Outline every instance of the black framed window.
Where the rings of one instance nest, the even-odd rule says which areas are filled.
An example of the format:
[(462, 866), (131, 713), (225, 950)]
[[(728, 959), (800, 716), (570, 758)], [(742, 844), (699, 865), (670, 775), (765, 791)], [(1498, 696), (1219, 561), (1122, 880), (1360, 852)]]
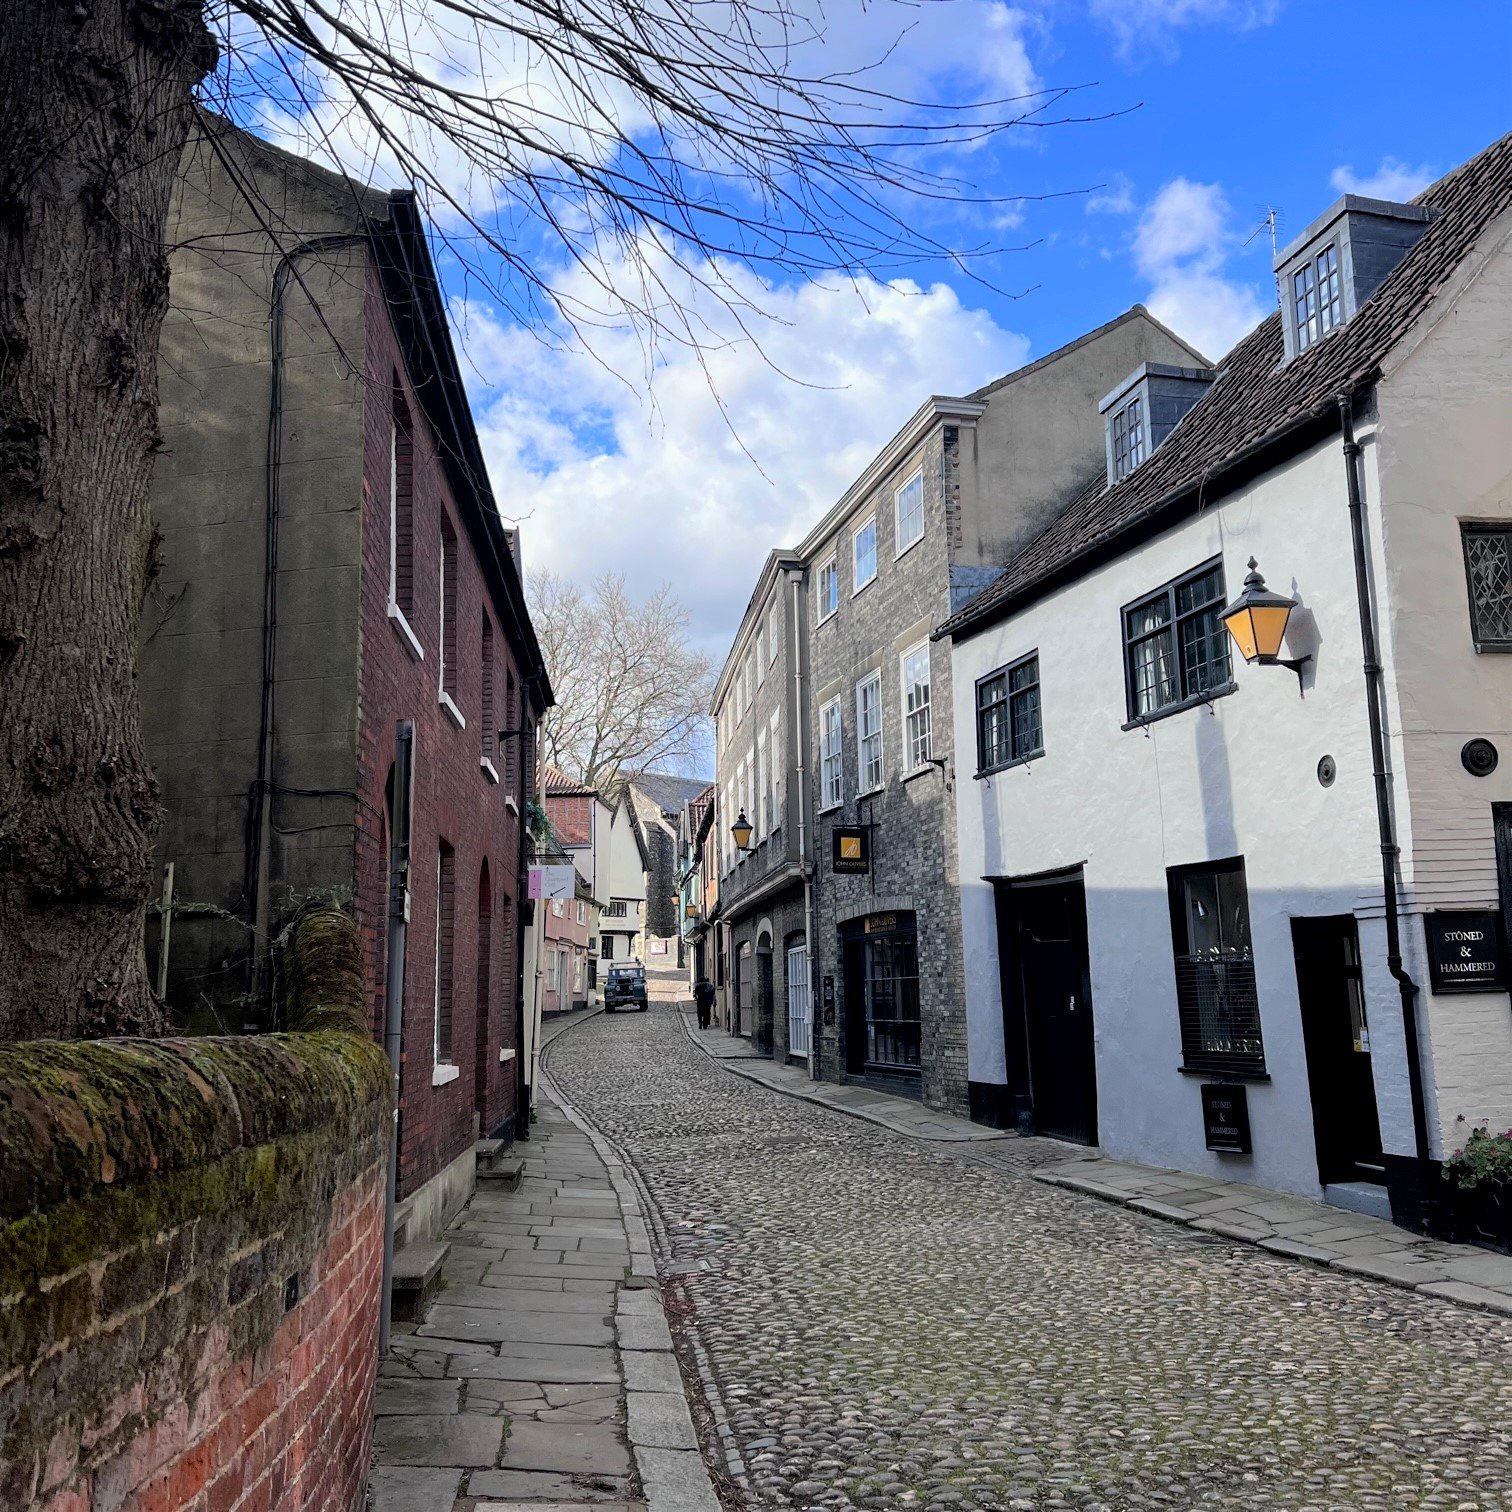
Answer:
[(1293, 274), (1294, 325), (1298, 353), (1304, 351), (1342, 324), (1341, 288), (1336, 245), (1331, 243)]
[(1230, 641), (1220, 617), (1226, 598), (1222, 562), (1213, 560), (1122, 611), (1129, 719), (1138, 720), (1213, 692), (1231, 682)]
[(1186, 1069), (1232, 1075), (1265, 1075), (1265, 1063), (1251, 940), (1246, 881), (1242, 858), (1170, 869), (1168, 881), (1183, 1062)]
[(1036, 651), (984, 678), (977, 685), (978, 770), (988, 772), (1043, 753), (1043, 743), (1038, 656)]
[(865, 937), (865, 995), (866, 1065), (892, 1070), (914, 1069), (920, 1066), (920, 1036), (921, 1022), (916, 937), (912, 916), (903, 916), (896, 930), (885, 935)]
[(1117, 482), (1141, 464), (1145, 456), (1145, 433), (1142, 398), (1136, 397), (1115, 414), (1112, 421), (1112, 432), (1114, 471), (1113, 481)]
[(1461, 526), (1473, 637), (1477, 650), (1512, 650), (1512, 525), (1465, 522)]

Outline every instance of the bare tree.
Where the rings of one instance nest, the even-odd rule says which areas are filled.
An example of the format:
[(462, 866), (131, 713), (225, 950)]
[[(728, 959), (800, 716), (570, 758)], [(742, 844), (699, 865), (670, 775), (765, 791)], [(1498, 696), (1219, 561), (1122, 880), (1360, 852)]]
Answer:
[(630, 599), (621, 576), (603, 575), (588, 592), (548, 572), (533, 576), (529, 588), (532, 615), (551, 677), (557, 703), (542, 723), (541, 736), (546, 759), (591, 786), (610, 793), (629, 778), (654, 769), (685, 767), (702, 753), (714, 672), (710, 660), (689, 647), (687, 613), (664, 584), (642, 603)]
[[(617, 309), (651, 335), (698, 344), (708, 336), (678, 300), (668, 268), (737, 304), (718, 271), (723, 254), (789, 276), (976, 255), (928, 232), (965, 193), (931, 169), (935, 149), (975, 144), (1012, 125), (1046, 126), (1066, 91), (955, 108), (887, 97), (864, 71), (815, 71), (817, 0), (7, 0), (0, 10), (0, 1036), (158, 1029), (162, 1017), (147, 984), (142, 936), (159, 808), (137, 713), (135, 624), (152, 568), (148, 491), (157, 446), (157, 341), (167, 298), (166, 220), (175, 171), (195, 110), (205, 103), (248, 125), (293, 125), (341, 170), (415, 184), (463, 264), (520, 320), (552, 312), (580, 326)], [(660, 690), (642, 682), (634, 737), (603, 733), (574, 748), (597, 771), (673, 754), (684, 734), (658, 714)], [(565, 303), (552, 276), (566, 258), (604, 298)]]

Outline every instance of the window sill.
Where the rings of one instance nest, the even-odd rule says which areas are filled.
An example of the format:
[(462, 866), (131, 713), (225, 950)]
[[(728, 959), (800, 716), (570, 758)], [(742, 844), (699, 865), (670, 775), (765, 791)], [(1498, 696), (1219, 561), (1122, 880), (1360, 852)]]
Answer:
[(877, 573), (874, 571), (870, 577), (853, 588), (850, 596), (853, 598), (857, 596), (870, 586), (877, 581)]
[(458, 1079), (460, 1075), (460, 1067), (454, 1064), (442, 1063), (433, 1066), (431, 1081), (432, 1087), (439, 1087), (450, 1083)]
[(506, 794), (504, 801), (506, 806), (514, 815), (518, 816), (519, 812), (519, 806), (517, 801), (512, 794)]
[(1176, 1067), (1180, 1074), (1212, 1081), (1268, 1082), (1272, 1080), (1270, 1073), (1264, 1070), (1246, 1069), (1230, 1066), (1204, 1066), (1183, 1064)]
[(466, 730), (466, 720), (449, 694), (443, 689), (438, 692), (438, 703), (446, 716), (457, 730)]
[(886, 780), (867, 789), (858, 792), (856, 796), (858, 801), (885, 793), (886, 787)]
[(1002, 772), (1027, 765), (1042, 758), (1046, 751), (1041, 747), (1036, 750), (998, 765), (981, 769), (974, 774), (976, 780), (982, 780)]
[(1238, 684), (1232, 680), (1226, 684), (1166, 706), (1147, 715), (1138, 716), (1125, 722), (1120, 729), (1125, 732), (1140, 729), (1169, 717), (1210, 704), (1217, 699), (1237, 692)]
[(489, 782), (493, 785), (498, 785), (500, 781), (499, 774), (490, 759), (486, 756), (480, 756), (480, 768)]
[(404, 612), (396, 603), (391, 601), (387, 607), (388, 616), (412, 660), (419, 662), (424, 659), (423, 647), (409, 624)]
[(501, 1063), (514, 1060), (516, 1056), (516, 1050), (512, 1047), (500, 1048), (499, 1055), (499, 1060)]
[(921, 544), (925, 537), (925, 533), (921, 531), (920, 535), (901, 549), (895, 552), (893, 560), (897, 561)]
[(943, 767), (936, 767), (933, 762), (927, 762), (906, 773), (900, 779), (902, 783), (907, 784), (934, 771), (943, 771)]
[(843, 808), (843, 800), (820, 808), (817, 812), (816, 817), (821, 817), (838, 812)]
[(837, 607), (816, 620), (814, 627), (816, 629), (826, 624), (837, 617), (838, 611), (838, 604)]

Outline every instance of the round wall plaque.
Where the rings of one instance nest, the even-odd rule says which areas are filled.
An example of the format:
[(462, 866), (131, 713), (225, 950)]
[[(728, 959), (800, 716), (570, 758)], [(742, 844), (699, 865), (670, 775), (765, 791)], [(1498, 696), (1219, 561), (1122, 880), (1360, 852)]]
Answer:
[(1336, 766), (1335, 759), (1330, 755), (1323, 755), (1317, 765), (1317, 777), (1320, 784), (1326, 788), (1332, 785), (1336, 777)]
[(1467, 772), (1476, 777), (1484, 777), (1490, 775), (1498, 767), (1499, 755), (1497, 748), (1490, 740), (1483, 738), (1473, 738), (1465, 743), (1461, 751), (1461, 762)]

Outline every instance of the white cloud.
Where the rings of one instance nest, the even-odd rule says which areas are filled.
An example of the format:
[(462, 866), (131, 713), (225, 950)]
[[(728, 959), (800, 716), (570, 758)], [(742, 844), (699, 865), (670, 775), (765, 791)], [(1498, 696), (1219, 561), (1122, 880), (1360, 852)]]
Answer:
[(1196, 25), (1223, 25), (1233, 29), (1246, 30), (1270, 24), (1280, 12), (1284, 0), (1089, 0), (1090, 13), (1113, 31), (1119, 53), (1127, 60), (1142, 60), (1152, 53), (1167, 58), (1176, 52), (1175, 33), (1181, 28)]
[(1268, 312), (1253, 286), (1227, 274), (1227, 264), (1238, 249), (1238, 239), (1231, 229), (1229, 206), (1221, 186), (1179, 178), (1164, 185), (1144, 211), (1134, 236), (1135, 267), (1152, 283), (1146, 302), (1152, 313), (1213, 360), (1220, 358)]
[(1376, 171), (1369, 175), (1358, 175), (1351, 164), (1335, 168), (1330, 177), (1331, 186), (1338, 192), (1403, 203), (1412, 199), (1438, 177), (1437, 171), (1427, 164), (1413, 167), (1389, 155), (1384, 157)]
[(668, 580), (689, 609), (702, 647), (721, 659), (762, 564), (772, 547), (795, 545), (929, 393), (962, 393), (1024, 362), (1028, 342), (962, 302), (950, 287), (829, 278), (816, 285), (772, 289), (741, 268), (701, 266), (746, 306), (747, 336), (709, 294), (691, 288), (663, 263), (659, 271), (705, 325), (704, 353), (665, 345), (648, 364), (640, 339), (620, 323), (593, 332), (591, 356), (574, 342), (553, 350), (477, 305), (455, 308), (469, 360), (480, 371), (472, 392), (496, 494), (506, 515), (521, 517), (526, 570), (545, 566), (582, 582), (614, 569), (641, 591)]
[(1108, 182), (1090, 194), (1084, 204), (1084, 211), (1089, 214), (1100, 213), (1119, 215), (1131, 214), (1136, 208), (1133, 182), (1126, 173), (1116, 172), (1110, 175)]

